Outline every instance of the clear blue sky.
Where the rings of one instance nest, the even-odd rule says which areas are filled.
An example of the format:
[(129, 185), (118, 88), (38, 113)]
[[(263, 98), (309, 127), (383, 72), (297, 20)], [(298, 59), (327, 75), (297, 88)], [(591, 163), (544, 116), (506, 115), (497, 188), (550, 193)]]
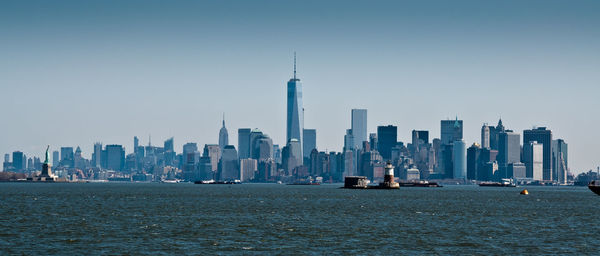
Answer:
[(0, 106), (4, 114), (0, 127), (0, 153), (18, 150), (41, 157), (48, 143), (54, 150), (62, 146), (80, 146), (88, 158), (94, 141), (110, 144), (123, 144), (131, 153), (133, 136), (138, 135), (145, 145), (150, 134), (155, 145), (174, 135), (177, 152), (185, 142), (217, 143), (221, 115), (225, 111), (232, 144), (237, 145), (237, 128), (258, 127), (280, 144), (285, 140), (285, 84), (292, 75), (293, 52), (298, 51), (298, 75), (304, 84), (305, 128), (316, 128), (319, 150), (340, 151), (345, 130), (349, 128), (351, 108), (368, 108), (369, 132), (374, 132), (377, 125), (398, 125), (400, 141), (409, 141), (411, 129), (429, 129), (433, 137), (439, 137), (439, 119), (459, 117), (464, 120), (467, 144), (479, 141), (481, 123), (496, 123), (500, 115), (508, 128), (521, 132), (535, 125), (549, 127), (557, 138), (564, 138), (569, 145), (570, 168), (576, 173), (600, 165), (599, 101), (600, 82), (600, 1), (202, 1), (5, 1), (0, 2)]

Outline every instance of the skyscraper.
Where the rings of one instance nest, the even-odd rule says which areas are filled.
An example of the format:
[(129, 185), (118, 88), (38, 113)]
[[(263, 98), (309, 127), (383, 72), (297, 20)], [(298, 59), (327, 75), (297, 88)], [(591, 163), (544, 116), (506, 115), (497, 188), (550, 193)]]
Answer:
[(543, 180), (549, 181), (554, 180), (552, 169), (552, 152), (551, 148), (552, 138), (552, 132), (544, 127), (540, 127), (533, 129), (524, 131), (523, 141), (523, 145), (526, 145), (533, 141), (537, 141), (539, 143), (543, 145)]
[(346, 133), (344, 136), (344, 151), (352, 151), (354, 148), (354, 137), (352, 133), (352, 129), (346, 129)]
[(422, 144), (428, 144), (429, 142), (429, 132), (425, 130), (413, 130), (412, 133), (412, 143), (414, 147), (417, 147)]
[(25, 169), (26, 167), (26, 162), (24, 153), (19, 151), (14, 151), (12, 154), (13, 163), (12, 165), (16, 172), (17, 171), (21, 171)]
[(560, 184), (567, 184), (568, 164), (568, 146), (563, 139), (552, 140), (552, 150), (553, 170), (554, 174), (552, 175), (557, 177), (555, 180)]
[(239, 163), (237, 151), (234, 146), (228, 145), (223, 148), (221, 158), (219, 162), (219, 168), (220, 180), (237, 180), (241, 178), (239, 167)]
[(367, 141), (367, 109), (351, 109), (351, 124), (352, 134), (354, 138), (354, 148), (361, 149), (364, 141)]
[(218, 169), (218, 165), (221, 154), (220, 150), (219, 145), (211, 144), (205, 144), (203, 155), (203, 157), (209, 157), (210, 159), (211, 167), (213, 172), (216, 172)]
[(441, 143), (445, 145), (452, 145), (454, 141), (463, 139), (463, 121), (456, 118), (455, 120), (441, 120)]
[(516, 133), (511, 130), (506, 130), (499, 133), (498, 136), (498, 157), (497, 155), (498, 166), (500, 173), (500, 178), (512, 178), (512, 173), (508, 173), (508, 165), (512, 163), (519, 163), (520, 161), (521, 150), (520, 147), (520, 134)]
[(310, 156), (311, 151), (316, 148), (316, 130), (314, 129), (304, 129), (303, 132), (303, 137), (304, 141), (303, 146), (303, 157), (305, 158), (309, 158)]
[(63, 166), (68, 167), (74, 167), (74, 152), (73, 147), (61, 147), (61, 160), (60, 164)]
[(477, 143), (473, 143), (471, 147), (470, 147), (466, 150), (467, 154), (467, 179), (470, 180), (479, 180), (478, 175), (478, 171), (481, 153), (481, 148), (479, 144)]
[[(104, 155), (101, 159), (105, 162), (105, 168), (111, 170), (118, 171), (122, 171), (124, 167), (125, 163), (125, 152), (124, 148), (120, 145), (106, 145)], [(104, 156), (106, 157), (104, 160)]]
[(264, 134), (261, 135), (253, 140), (253, 154), (252, 159), (257, 159), (260, 163), (260, 160), (273, 159), (273, 144), (272, 140), (268, 135)]
[(480, 144), (482, 148), (489, 148), (490, 146), (490, 126), (489, 126), (486, 124), (485, 123), (482, 127), (481, 132), (481, 144)]
[(139, 140), (137, 136), (134, 136), (134, 152), (137, 151), (139, 144)]
[(53, 160), (52, 165), (54, 166), (58, 166), (60, 162), (60, 160), (59, 151), (56, 150), (52, 152), (52, 156)]
[(463, 139), (459, 140), (455, 140), (453, 143), (453, 158), (454, 156), (453, 167), (454, 167), (453, 172), (454, 179), (465, 179), (467, 175), (467, 166), (466, 145)]
[(92, 157), (92, 163), (91, 163), (93, 167), (101, 167), (102, 165), (101, 166), (102, 160), (101, 162), (102, 150), (102, 144), (98, 142), (96, 143), (94, 143)]
[(251, 129), (249, 128), (241, 128), (239, 129), (238, 130), (238, 154), (240, 159), (245, 159), (250, 158), (250, 137)]
[(165, 139), (164, 146), (164, 150), (165, 152), (174, 151), (174, 138), (172, 137), (170, 138), (166, 140)]
[(377, 133), (378, 143), (377, 147), (379, 152), (384, 160), (391, 160), (391, 151), (393, 147), (397, 145), (397, 127), (392, 125), (386, 126), (377, 126)]
[(544, 159), (543, 158), (543, 144), (541, 144), (536, 141), (531, 141), (524, 145), (524, 152), (523, 152), (526, 171), (526, 177), (531, 178), (536, 181), (547, 180), (544, 175), (543, 164)]
[(370, 133), (369, 136), (369, 143), (371, 147), (371, 150), (378, 150), (377, 147), (378, 142), (377, 133)]
[(303, 139), (302, 135), (304, 126), (304, 111), (302, 101), (302, 86), (299, 79), (296, 76), (296, 57), (294, 52), (294, 77), (288, 81), (287, 86), (287, 125), (286, 136), (287, 134), (286, 142), (296, 139), (300, 145), (299, 151), (299, 156), (303, 158), (302, 149), (302, 145)]
[[(219, 146), (222, 151), (225, 147), (225, 146), (229, 145), (228, 136), (228, 132), (225, 126), (225, 120), (223, 115), (222, 126), (221, 130), (220, 128), (219, 137)], [(237, 152), (236, 150), (236, 154), (237, 156)]]
[(249, 135), (249, 158), (258, 159), (256, 156), (258, 154), (255, 152), (257, 149), (256, 144), (257, 140), (262, 138), (265, 135), (260, 130), (256, 128), (257, 129), (253, 129)]
[(498, 139), (499, 133), (503, 132), (505, 131), (505, 127), (503, 126), (502, 121), (500, 118), (496, 127), (491, 126), (489, 127), (490, 131), (490, 147), (491, 149), (498, 150)]
[(257, 160), (253, 159), (240, 159), (240, 180), (243, 182), (249, 181), (254, 179), (255, 175), (255, 173), (257, 170)]

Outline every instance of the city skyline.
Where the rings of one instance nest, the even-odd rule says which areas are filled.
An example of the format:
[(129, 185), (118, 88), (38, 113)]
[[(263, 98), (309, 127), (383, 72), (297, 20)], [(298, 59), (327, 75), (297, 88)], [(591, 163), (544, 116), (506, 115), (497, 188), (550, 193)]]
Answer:
[[(599, 19), (595, 13), (599, 3), (582, 1), (572, 5), (553, 1), (533, 1), (515, 11), (516, 1), (501, 2), (493, 6), (475, 2), (439, 3), (435, 8), (412, 2), (398, 3), (382, 1), (380, 5), (325, 3), (313, 13), (314, 1), (299, 7), (298, 13), (287, 13), (290, 3), (273, 3), (264, 11), (240, 2), (235, 8), (223, 10), (222, 6), (185, 2), (162, 11), (159, 3), (138, 6), (134, 0), (118, 8), (111, 2), (98, 3), (95, 7), (112, 14), (111, 19), (98, 14), (95, 9), (65, 0), (62, 4), (33, 4), (26, 2), (2, 2), (0, 10), (0, 31), (7, 36), (0, 67), (2, 95), (11, 95), (0, 102), (0, 108), (10, 111), (10, 118), (3, 122), (0, 152), (23, 151), (26, 155), (41, 157), (47, 144), (56, 150), (63, 146), (80, 147), (87, 158), (92, 155), (94, 142), (123, 145), (128, 152), (133, 152), (131, 138), (138, 135), (145, 146), (149, 134), (159, 143), (175, 136), (175, 148), (180, 150), (185, 143), (217, 144), (222, 112), (226, 113), (230, 145), (237, 141), (237, 128), (259, 128), (272, 137), (275, 144), (285, 145), (285, 85), (292, 73), (291, 55), (298, 50), (298, 74), (303, 83), (304, 127), (316, 128), (318, 150), (341, 151), (344, 133), (351, 125), (350, 109), (368, 109), (367, 133), (374, 133), (378, 126), (393, 125), (398, 127), (398, 141), (410, 142), (412, 130), (429, 130), (432, 139), (440, 136), (439, 120), (458, 117), (464, 121), (464, 139), (467, 147), (478, 141), (482, 123), (494, 124), (501, 117), (508, 128), (521, 134), (534, 126), (546, 127), (569, 144), (569, 167), (576, 174), (599, 166), (600, 149), (594, 145), (600, 138), (594, 130), (600, 123), (596, 115), (599, 77), (595, 74), (599, 67)], [(243, 14), (248, 7), (254, 13), (250, 16)], [(424, 14), (418, 17), (409, 14), (416, 11)], [(124, 15), (139, 7), (135, 15)], [(30, 18), (23, 13), (38, 14)], [(195, 33), (183, 33), (188, 28)]]

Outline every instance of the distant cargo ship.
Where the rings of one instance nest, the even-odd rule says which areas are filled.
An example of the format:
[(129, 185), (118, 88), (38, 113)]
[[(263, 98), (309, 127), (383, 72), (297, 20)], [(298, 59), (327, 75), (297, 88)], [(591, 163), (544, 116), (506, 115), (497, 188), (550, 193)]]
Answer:
[(483, 182), (479, 183), (479, 186), (494, 187), (516, 187), (516, 184), (510, 179), (502, 179), (502, 181), (500, 182)]
[(286, 185), (321, 185), (321, 183), (320, 182), (312, 181), (307, 181), (303, 182), (297, 182), (289, 183)]
[(414, 182), (400, 182), (399, 185), (401, 187), (443, 187), (443, 186), (435, 182), (421, 181), (418, 181)]
[(195, 181), (194, 184), (242, 184), (240, 180), (226, 181), (219, 181), (209, 180), (206, 180), (202, 181)]
[(588, 184), (588, 188), (593, 192), (598, 195), (600, 195), (600, 180), (593, 180)]

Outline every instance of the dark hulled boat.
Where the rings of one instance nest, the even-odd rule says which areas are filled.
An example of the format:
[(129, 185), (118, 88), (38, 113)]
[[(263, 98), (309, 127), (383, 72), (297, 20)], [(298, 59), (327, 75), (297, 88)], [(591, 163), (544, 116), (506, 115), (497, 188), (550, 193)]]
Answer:
[(593, 180), (588, 184), (588, 188), (593, 192), (598, 195), (600, 195), (600, 180)]

